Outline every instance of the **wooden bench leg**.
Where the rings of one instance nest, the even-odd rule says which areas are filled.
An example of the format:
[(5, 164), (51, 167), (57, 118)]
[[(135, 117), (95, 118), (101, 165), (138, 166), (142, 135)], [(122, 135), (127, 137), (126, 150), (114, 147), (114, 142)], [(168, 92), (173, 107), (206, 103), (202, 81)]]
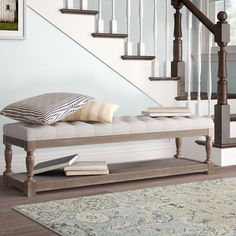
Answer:
[(182, 142), (182, 138), (178, 137), (179, 138), (175, 138), (176, 148), (176, 154), (173, 156), (177, 159), (178, 159), (182, 157), (181, 152)]
[(212, 143), (212, 138), (208, 136), (206, 136), (206, 143), (205, 147), (206, 151), (206, 161), (204, 162), (208, 163), (208, 172), (206, 173), (210, 174), (213, 174), (214, 172), (214, 164), (211, 159)]
[(33, 177), (34, 164), (34, 160), (33, 151), (27, 151), (26, 162), (27, 175), (27, 179), (24, 182), (24, 192), (26, 196), (31, 197), (36, 196), (36, 182), (34, 178)]
[(3, 173), (3, 186), (6, 187), (8, 186), (8, 177), (13, 175), (12, 166), (11, 168), (12, 158), (12, 149), (11, 144), (5, 144), (5, 158), (6, 168), (4, 172)]

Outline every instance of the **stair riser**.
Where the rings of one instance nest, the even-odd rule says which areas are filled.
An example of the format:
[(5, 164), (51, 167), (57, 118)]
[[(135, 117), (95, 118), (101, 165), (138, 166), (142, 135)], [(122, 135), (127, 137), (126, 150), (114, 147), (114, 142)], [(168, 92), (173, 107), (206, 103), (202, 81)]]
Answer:
[[(200, 115), (208, 115), (208, 101), (206, 100), (201, 100), (200, 103)], [(231, 114), (235, 114), (236, 112), (236, 99), (228, 99), (228, 102), (230, 106), (231, 112)], [(193, 101), (191, 101), (190, 111), (194, 114), (196, 114), (197, 108), (197, 104), (199, 103), (195, 100)], [(216, 100), (212, 100), (211, 103), (210, 115), (214, 115), (214, 107), (217, 102)], [(177, 105), (180, 106), (186, 106), (188, 105), (187, 101), (177, 101)]]
[(236, 122), (230, 122), (230, 136), (231, 138), (235, 138), (236, 136)]

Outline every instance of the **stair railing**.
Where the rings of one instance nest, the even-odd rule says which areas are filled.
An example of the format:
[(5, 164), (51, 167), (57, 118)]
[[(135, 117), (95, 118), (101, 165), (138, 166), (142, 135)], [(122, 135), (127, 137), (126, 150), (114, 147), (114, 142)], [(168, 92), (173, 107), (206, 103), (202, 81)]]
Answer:
[(99, 10), (98, 18), (96, 22), (96, 32), (99, 33), (103, 33), (104, 31), (104, 22), (102, 18), (102, 0), (98, 0), (98, 12)]
[(109, 24), (110, 28), (109, 29), (110, 33), (117, 33), (117, 27), (116, 12), (116, 0), (111, 0), (112, 6), (112, 19), (110, 21), (110, 26)]
[(133, 53), (131, 38), (131, 0), (126, 0), (126, 20), (127, 34), (128, 36), (125, 43), (125, 54), (126, 56), (134, 54)]
[[(200, 105), (201, 99), (201, 93), (202, 75), (202, 57), (201, 59), (202, 51), (202, 30), (203, 26), (201, 22), (199, 21), (198, 20), (197, 29), (197, 111), (197, 115), (200, 115), (201, 113), (200, 108), (201, 110), (201, 103)], [(202, 4), (202, 0), (200, 0), (199, 3), (199, 7), (202, 12), (203, 7)]]
[[(227, 88), (228, 84), (227, 79), (227, 56), (226, 47), (230, 39), (230, 28), (227, 22), (227, 14), (223, 11), (218, 13), (218, 22), (215, 24), (197, 7), (189, 0), (171, 0), (171, 3), (175, 10), (174, 17), (174, 29), (173, 52), (173, 60), (171, 63), (171, 77), (178, 78), (177, 95), (181, 96), (185, 95), (185, 63), (183, 59), (182, 22), (182, 15), (181, 10), (183, 6), (186, 6), (189, 11), (200, 20), (199, 29), (200, 33), (202, 24), (214, 35), (214, 40), (220, 48), (218, 54), (218, 77), (217, 88), (218, 96), (214, 111), (215, 119), (215, 145), (221, 147), (225, 146), (229, 143), (236, 142), (236, 140), (230, 138), (230, 107), (227, 101)], [(139, 56), (145, 55), (145, 45), (143, 37), (143, 14), (144, 2), (143, 0), (139, 0), (139, 40), (137, 50)], [(197, 98), (198, 102), (198, 114), (200, 109), (201, 91), (201, 52), (200, 50), (201, 46), (199, 43), (198, 50), (199, 54), (198, 59), (198, 94)], [(117, 33), (117, 24), (116, 17), (115, 0), (110, 0), (112, 4), (112, 18), (110, 22), (110, 33)], [(101, 15), (102, 6), (101, 4), (102, 0), (98, 0), (98, 3), (100, 14), (98, 18), (97, 32), (103, 31), (103, 23)], [(127, 26), (127, 31), (131, 32), (130, 25), (130, 0), (126, 0)], [(188, 83), (188, 102), (190, 105), (191, 97), (191, 68), (187, 74), (189, 78)], [(130, 35), (127, 40), (125, 54), (127, 55), (131, 52), (132, 44), (131, 44)], [(80, 10), (87, 10), (88, 0), (79, 0)], [(208, 106), (210, 110), (211, 94), (211, 80), (209, 78), (208, 101)], [(74, 0), (66, 0), (66, 8), (74, 8)], [(157, 32), (155, 30), (154, 34), (154, 43), (155, 41), (154, 51), (157, 52)], [(208, 64), (209, 72), (209, 77), (211, 78), (210, 65), (211, 44), (209, 44), (209, 66)], [(157, 0), (154, 0), (154, 17), (156, 17)], [(188, 45), (190, 50), (191, 35), (189, 35)], [(166, 56), (166, 63), (168, 63), (168, 49), (167, 47)], [(188, 60), (188, 65), (191, 65), (191, 59), (189, 55)], [(166, 29), (166, 38), (168, 38), (168, 29)], [(189, 25), (191, 28), (191, 18), (189, 18)], [(154, 67), (159, 63), (153, 63)], [(166, 12), (169, 10), (166, 7)], [(200, 37), (198, 41), (200, 43)], [(210, 111), (208, 113), (210, 116)]]
[(66, 9), (73, 9), (74, 7), (74, 0), (65, 0), (64, 3)]
[(187, 39), (188, 37), (187, 55), (187, 83), (188, 87), (187, 92), (187, 103), (189, 111), (190, 111), (191, 107), (191, 96), (192, 78), (192, 13), (189, 11), (187, 15), (187, 19), (188, 34)]
[(166, 10), (165, 8), (165, 59), (164, 68), (165, 74), (164, 72), (165, 77), (170, 77), (171, 72), (170, 74), (171, 69), (169, 57), (169, 30), (170, 32), (169, 27), (170, 27), (169, 18), (169, 3), (170, 2), (166, 1), (165, 6)]
[(145, 55), (145, 47), (143, 35), (143, 23), (144, 11), (144, 7), (143, 3), (144, 4), (143, 0), (139, 0), (139, 41), (137, 47), (137, 53), (140, 57), (141, 56)]
[(171, 76), (173, 77), (177, 77), (179, 78), (177, 90), (177, 96), (181, 96), (185, 94), (185, 63), (183, 60), (183, 51), (182, 30), (182, 15), (180, 11), (181, 7), (182, 9), (183, 4), (181, 1), (177, 0), (172, 0), (171, 3), (175, 10), (174, 17), (174, 30), (173, 51), (173, 60), (171, 63)]
[(176, 11), (174, 18), (175, 18), (174, 31), (173, 53), (174, 57), (172, 63), (172, 76), (176, 76), (181, 77), (178, 87), (178, 93), (182, 94), (184, 91), (184, 69), (185, 65), (182, 59), (182, 44), (181, 15), (180, 10), (184, 4), (201, 23), (207, 27), (210, 32), (214, 35), (214, 40), (219, 47), (218, 58), (218, 72), (217, 93), (217, 103), (214, 110), (215, 128), (215, 136), (214, 145), (220, 147), (226, 146), (230, 143), (235, 142), (236, 140), (230, 138), (230, 107), (227, 101), (228, 92), (227, 89), (228, 84), (227, 79), (227, 54), (226, 47), (230, 39), (230, 27), (227, 21), (227, 14), (224, 12), (219, 12), (217, 16), (218, 22), (215, 24), (204, 14), (189, 0), (172, 0), (172, 5)]

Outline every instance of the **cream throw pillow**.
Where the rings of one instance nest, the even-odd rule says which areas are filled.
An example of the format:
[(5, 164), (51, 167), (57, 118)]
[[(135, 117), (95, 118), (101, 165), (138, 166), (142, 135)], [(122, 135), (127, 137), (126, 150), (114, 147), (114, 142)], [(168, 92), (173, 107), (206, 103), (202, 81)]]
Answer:
[(111, 123), (113, 118), (113, 114), (119, 107), (118, 105), (107, 102), (90, 102), (75, 112), (64, 118), (63, 121), (75, 121), (79, 120), (84, 121), (94, 121), (105, 122), (109, 122)]

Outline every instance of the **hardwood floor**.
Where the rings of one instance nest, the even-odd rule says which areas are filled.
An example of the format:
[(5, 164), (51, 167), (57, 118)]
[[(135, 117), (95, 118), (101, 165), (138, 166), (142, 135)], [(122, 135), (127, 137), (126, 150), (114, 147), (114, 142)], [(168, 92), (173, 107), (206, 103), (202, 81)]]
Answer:
[(25, 217), (11, 209), (11, 207), (20, 204), (25, 204), (29, 203), (68, 198), (98, 194), (109, 193), (114, 192), (131, 190), (143, 188), (148, 187), (152, 187), (166, 185), (186, 183), (196, 181), (207, 180), (225, 177), (229, 177), (236, 176), (236, 166), (229, 167), (217, 168), (215, 173), (213, 175), (201, 174), (193, 174), (171, 177), (166, 177), (146, 180), (136, 181), (132, 181), (124, 183), (119, 183), (88, 187), (83, 187), (74, 189), (70, 189), (57, 191), (53, 191), (40, 193), (34, 198), (29, 198), (25, 197), (22, 193), (17, 190), (13, 189), (4, 189), (0, 183), (0, 236), (4, 235), (13, 236), (17, 235), (18, 236), (46, 236), (57, 235)]

